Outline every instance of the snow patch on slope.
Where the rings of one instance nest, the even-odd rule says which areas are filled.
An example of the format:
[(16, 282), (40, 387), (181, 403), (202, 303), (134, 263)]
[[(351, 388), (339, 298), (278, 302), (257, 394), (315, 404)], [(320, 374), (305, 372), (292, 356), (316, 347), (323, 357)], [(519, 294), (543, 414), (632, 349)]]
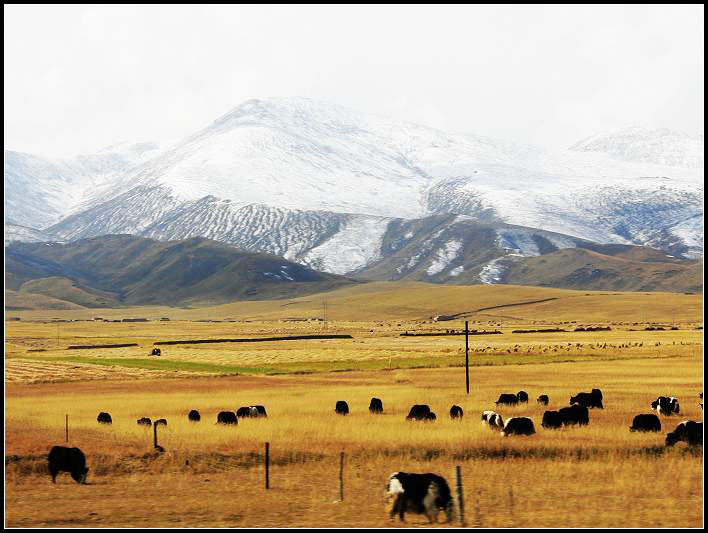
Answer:
[(457, 277), (458, 276), (464, 271), (464, 267), (461, 265), (457, 267), (451, 270), (450, 269), (449, 275), (453, 277)]
[(500, 248), (507, 250), (511, 250), (518, 254), (526, 256), (535, 256), (540, 255), (538, 244), (534, 241), (530, 232), (515, 230), (497, 230), (497, 243)]
[(484, 284), (493, 284), (500, 283), (502, 280), (504, 271), (507, 270), (503, 262), (504, 257), (500, 257), (495, 259), (484, 265), (479, 275), (480, 282)]
[(438, 251), (431, 264), (428, 268), (426, 272), (429, 276), (435, 275), (444, 270), (457, 256), (463, 245), (462, 241), (458, 240), (454, 240), (446, 243)]
[(542, 238), (548, 241), (558, 249), (573, 248), (577, 246), (575, 240), (566, 236), (557, 234), (530, 229), (522, 228), (506, 228), (497, 230), (497, 246), (513, 254), (529, 257), (541, 255), (541, 251), (536, 239)]
[(313, 268), (336, 274), (343, 274), (355, 271), (380, 258), (381, 254), (381, 244), (390, 220), (385, 218), (360, 216), (352, 216), (338, 232), (321, 244), (310, 250), (298, 261)]

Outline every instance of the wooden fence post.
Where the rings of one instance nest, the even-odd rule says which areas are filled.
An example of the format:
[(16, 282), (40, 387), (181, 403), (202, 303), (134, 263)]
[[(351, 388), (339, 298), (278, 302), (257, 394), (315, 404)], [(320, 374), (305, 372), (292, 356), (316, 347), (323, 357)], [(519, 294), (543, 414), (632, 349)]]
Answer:
[(458, 504), (459, 518), (459, 522), (462, 527), (466, 526), (465, 522), (464, 513), (464, 500), (462, 484), (461, 468), (458, 464), (456, 467), (456, 483)]
[(477, 491), (477, 495), (475, 503), (475, 522), (474, 527), (478, 527), (476, 528), (482, 527), (482, 523), (480, 507), (481, 493), (480, 489), (478, 487)]
[(511, 522), (511, 527), (515, 527), (514, 510), (514, 504), (513, 489), (511, 486), (509, 489), (509, 510)]
[(343, 451), (341, 452), (340, 453), (340, 471), (339, 475), (340, 487), (340, 501), (344, 501), (344, 474), (343, 476), (344, 470), (344, 451)]
[(155, 423), (153, 423), (154, 437), (154, 448), (157, 449), (158, 449), (157, 430), (157, 424)]
[(68, 414), (66, 414), (65, 417), (65, 437), (67, 444), (69, 441), (69, 435), (68, 418)]
[(269, 442), (265, 442), (265, 488), (268, 489), (270, 488), (269, 479), (270, 453), (269, 450)]

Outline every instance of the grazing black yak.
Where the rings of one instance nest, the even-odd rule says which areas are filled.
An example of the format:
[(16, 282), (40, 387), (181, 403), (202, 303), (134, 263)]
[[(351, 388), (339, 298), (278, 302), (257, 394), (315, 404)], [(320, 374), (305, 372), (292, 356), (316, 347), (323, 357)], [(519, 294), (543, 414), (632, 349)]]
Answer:
[(52, 477), (52, 482), (56, 484), (56, 477), (58, 473), (62, 471), (69, 472), (71, 476), (76, 482), (81, 484), (85, 483), (88, 471), (84, 454), (79, 448), (69, 448), (61, 446), (55, 446), (51, 448), (48, 456), (49, 470)]
[(217, 418), (217, 424), (238, 424), (237, 415), (233, 412), (227, 411), (223, 411), (218, 413)]
[(409, 420), (426, 420), (429, 415), (431, 411), (429, 406), (425, 404), (417, 404), (412, 406), (406, 419)]
[(517, 394), (504, 393), (499, 396), (499, 399), (494, 403), (497, 405), (518, 405), (519, 399)]
[(375, 414), (379, 414), (383, 413), (383, 406), (382, 401), (378, 398), (371, 398), (369, 409), (370, 413)]
[(348, 405), (346, 401), (341, 401), (341, 400), (336, 402), (335, 411), (337, 414), (344, 415), (348, 415), (349, 413), (349, 409)]
[(563, 418), (559, 412), (560, 411), (545, 411), (543, 417), (541, 426), (546, 429), (557, 429), (562, 427), (563, 423)]
[(562, 408), (558, 411), (561, 417), (564, 426), (573, 425), (589, 425), (589, 413), (587, 407), (578, 404), (574, 404), (569, 407)]
[(569, 403), (572, 404), (578, 404), (585, 407), (590, 408), (604, 408), (602, 401), (603, 398), (602, 393), (599, 389), (592, 389), (592, 393), (581, 392), (576, 395), (571, 397)]
[(507, 420), (501, 433), (504, 437), (511, 435), (532, 435), (536, 433), (533, 421), (530, 417), (514, 417)]
[(640, 414), (634, 417), (630, 431), (635, 432), (635, 431), (644, 432), (657, 432), (661, 431), (661, 423), (659, 417), (655, 414)]
[(251, 410), (250, 406), (243, 406), (239, 408), (238, 408), (236, 412), (236, 416), (239, 418), (246, 418), (251, 417)]

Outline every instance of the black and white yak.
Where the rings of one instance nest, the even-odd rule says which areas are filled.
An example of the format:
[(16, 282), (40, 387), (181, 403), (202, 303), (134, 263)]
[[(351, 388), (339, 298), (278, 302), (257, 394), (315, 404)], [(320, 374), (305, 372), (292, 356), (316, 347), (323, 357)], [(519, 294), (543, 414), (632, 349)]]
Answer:
[(445, 479), (435, 474), (429, 473), (421, 474), (401, 472), (395, 472), (390, 476), (386, 485), (385, 497), (389, 506), (389, 515), (392, 520), (397, 513), (401, 521), (405, 521), (405, 513), (425, 514), (430, 523), (435, 522), (441, 510), (445, 513), (447, 522), (451, 522), (453, 518), (453, 501), (450, 489)]
[(651, 408), (657, 411), (657, 413), (665, 416), (669, 416), (675, 414), (679, 414), (680, 408), (678, 400), (674, 397), (670, 397), (660, 396), (655, 401), (651, 402)]
[(492, 429), (498, 429), (500, 430), (504, 428), (504, 422), (502, 416), (497, 413), (493, 411), (487, 411), (483, 412), (481, 416), (482, 424), (488, 425)]
[(677, 425), (674, 431), (667, 434), (666, 439), (666, 446), (672, 446), (678, 442), (685, 442), (691, 446), (703, 445), (703, 423), (689, 420), (686, 420)]

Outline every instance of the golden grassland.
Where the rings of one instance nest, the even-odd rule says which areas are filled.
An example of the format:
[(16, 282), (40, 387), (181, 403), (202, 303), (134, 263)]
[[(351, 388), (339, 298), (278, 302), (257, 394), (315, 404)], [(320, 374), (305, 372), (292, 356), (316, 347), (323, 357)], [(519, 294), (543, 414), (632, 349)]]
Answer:
[[(473, 365), (509, 364), (645, 357), (672, 357), (697, 348), (702, 339), (702, 295), (643, 293), (595, 293), (526, 287), (493, 286), (452, 287), (417, 283), (374, 283), (315, 296), (284, 301), (244, 302), (194, 310), (155, 308), (70, 311), (23, 312), (21, 321), (6, 321), (6, 359), (11, 361), (6, 379), (19, 382), (76, 380), (192, 374), (268, 374), (338, 370), (457, 366), (464, 347), (461, 337), (400, 337), (403, 332), (461, 330), (468, 319), (471, 329), (500, 331), (504, 334), (472, 336)], [(354, 339), (162, 346), (163, 358), (148, 357), (154, 342), (171, 340), (258, 337), (325, 333), (351, 334)], [(88, 345), (110, 343), (137, 343), (137, 348), (66, 350), (69, 345)], [(140, 316), (152, 319), (148, 322), (100, 322), (89, 320), (96, 316), (108, 318)], [(561, 333), (515, 334), (514, 329), (541, 329), (547, 326), (558, 326), (569, 331)], [(457, 316), (456, 320), (435, 323), (430, 317), (436, 307)], [(613, 331), (575, 333), (576, 326), (609, 325)], [(328, 322), (311, 320), (323, 312), (321, 304), (326, 299)], [(652, 323), (663, 323), (664, 331), (644, 331)], [(394, 308), (402, 315), (392, 318)], [(158, 320), (167, 314), (169, 321)]]
[[(155, 341), (191, 338), (243, 338), (263, 336), (323, 333), (308, 323), (279, 323), (257, 322), (245, 324), (202, 323), (176, 321), (129, 324), (81, 322), (63, 323), (60, 340), (50, 337), (55, 324), (28, 322), (8, 322), (6, 342), (6, 382), (68, 381), (90, 379), (181, 376), (185, 374), (275, 374), (301, 372), (460, 366), (464, 361), (464, 336), (401, 337), (400, 332), (464, 328), (464, 323), (457, 321), (434, 325), (408, 322), (380, 323), (329, 322), (326, 333), (351, 333), (351, 339), (169, 345), (161, 346), (162, 357), (149, 356)], [(496, 323), (478, 328), (502, 331), (499, 335), (470, 336), (471, 361), (474, 366), (636, 358), (674, 357), (699, 352), (703, 331), (682, 324), (678, 330), (645, 331), (644, 326), (612, 326), (612, 331), (574, 332), (572, 325), (563, 333), (514, 333), (514, 329), (528, 327), (529, 324)], [(107, 343), (137, 343), (135, 347), (68, 350), (68, 345), (90, 345)]]
[(153, 306), (111, 309), (91, 309), (10, 311), (7, 316), (25, 319), (90, 319), (96, 316), (113, 319), (127, 317), (170, 318), (174, 320), (275, 320), (291, 317), (308, 318), (323, 317), (323, 302), (327, 304), (327, 315), (330, 320), (340, 321), (425, 320), (433, 316), (454, 314), (469, 320), (510, 317), (515, 320), (554, 321), (574, 320), (588, 322), (635, 321), (702, 321), (702, 294), (656, 292), (583, 291), (511, 285), (478, 285), (460, 286), (431, 284), (419, 282), (372, 282), (308, 296), (283, 300), (243, 301), (209, 307), (191, 308), (178, 308)]
[[(381, 493), (389, 473), (399, 470), (438, 472), (451, 482), (454, 465), (462, 465), (468, 523), (483, 526), (701, 526), (702, 514), (702, 454), (680, 444), (669, 450), (663, 446), (664, 435), (682, 419), (702, 419), (697, 397), (702, 388), (702, 358), (687, 355), (668, 359), (537, 364), (473, 368), (471, 396), (465, 396), (462, 369), (425, 369), (294, 376), (248, 376), (186, 380), (26, 385), (6, 385), (6, 455), (18, 457), (6, 467), (7, 525), (89, 526), (93, 525), (374, 526), (388, 526)], [(599, 385), (605, 395), (605, 410), (592, 410), (590, 427), (551, 431), (539, 427), (543, 409), (532, 401), (541, 392), (551, 396), (550, 409), (566, 405), (570, 394)], [(478, 413), (493, 406), (498, 393), (525, 389), (533, 399), (527, 406), (499, 409), (503, 415), (531, 416), (537, 424), (537, 436), (504, 438), (481, 425)], [(46, 453), (51, 445), (64, 443), (64, 414), (70, 414), (70, 445), (80, 447), (88, 457), (93, 485), (79, 486), (64, 475), (54, 487), (46, 471)], [(632, 416), (650, 411), (649, 404), (658, 394), (671, 394), (681, 398), (682, 416), (663, 418), (664, 431), (659, 434), (629, 433)], [(265, 404), (270, 416), (265, 420), (242, 419), (237, 427), (215, 426), (216, 412), (253, 404)], [(137, 427), (137, 417), (167, 418), (169, 426), (159, 430), (159, 442), (167, 451), (163, 454), (152, 453), (152, 430)], [(435, 423), (406, 422), (405, 416), (412, 403), (428, 403), (439, 416)], [(263, 442), (272, 443), (272, 491), (263, 490)], [(333, 503), (338, 497), (338, 452), (346, 452), (345, 502)], [(372, 395), (384, 401), (385, 415), (370, 415), (366, 409)], [(455, 402), (467, 413), (461, 422), (449, 420), (447, 410)], [(338, 399), (348, 400), (352, 413), (345, 418), (333, 414)], [(113, 426), (99, 426), (94, 419), (101, 410), (110, 411), (114, 420)], [(186, 413), (194, 407), (202, 413), (201, 423), (188, 423)], [(409, 516), (410, 524), (425, 524), (421, 517)]]
[[(326, 526), (377, 527), (400, 526), (386, 516), (382, 488), (393, 471), (437, 472), (454, 484), (454, 465), (462, 466), (467, 524), (478, 527), (698, 527), (702, 525), (703, 448), (664, 447), (664, 435), (683, 419), (703, 420), (697, 394), (703, 390), (702, 295), (571, 291), (525, 287), (451, 287), (412, 283), (375, 283), (292, 300), (236, 303), (203, 309), (153, 308), (10, 312), (23, 320), (5, 322), (6, 446), (6, 525), (23, 527), (192, 526)], [(592, 410), (590, 426), (553, 431), (539, 427), (544, 409), (533, 400), (542, 392), (551, 396), (550, 410), (567, 405), (571, 394), (601, 387), (606, 409)], [(480, 424), (480, 412), (492, 408), (500, 392), (528, 391), (530, 404), (498, 410), (505, 416), (532, 416), (539, 432), (531, 437), (504, 438)], [(64, 445), (65, 414), (70, 426), (69, 446), (79, 446), (87, 455), (90, 485), (76, 485), (66, 473), (52, 486), (45, 457), (51, 445)], [(350, 333), (354, 339), (164, 346), (161, 358), (147, 356), (155, 341), (203, 338), (259, 337), (321, 333)], [(649, 404), (659, 395), (674, 395), (681, 401), (681, 417), (663, 417), (661, 434), (632, 434), (628, 429), (635, 414), (651, 412)], [(470, 337), (472, 394), (464, 391), (464, 336), (400, 337), (402, 331), (442, 331), (462, 328), (466, 319), (472, 329), (500, 330), (503, 334)], [(236, 428), (215, 425), (217, 412), (255, 404), (266, 405), (268, 419), (242, 419)], [(405, 416), (413, 403), (428, 403), (439, 418), (435, 423), (406, 422)], [(512, 330), (556, 327), (571, 330), (580, 325), (610, 325), (612, 331), (518, 334)], [(152, 449), (152, 429), (138, 427), (137, 418), (166, 418), (169, 426), (158, 428), (163, 454)], [(94, 318), (170, 317), (166, 323), (51, 322)], [(263, 443), (272, 443), (271, 490), (263, 489)], [(130, 348), (66, 350), (70, 344), (138, 343)], [(339, 503), (339, 453), (345, 451), (345, 499)], [(385, 414), (370, 415), (367, 408), (372, 395), (383, 399)], [(349, 402), (350, 416), (335, 416), (334, 405), (340, 398)], [(110, 411), (115, 423), (103, 427), (95, 421), (99, 411)], [(448, 411), (456, 403), (466, 411), (462, 421), (449, 420)], [(200, 423), (189, 423), (185, 414), (196, 407), (203, 417)], [(328, 322), (288, 320), (320, 317), (326, 299)], [(431, 315), (456, 314), (455, 321), (434, 323)], [(408, 525), (427, 525), (426, 518), (407, 514)], [(645, 331), (651, 323), (664, 325), (664, 331)]]

